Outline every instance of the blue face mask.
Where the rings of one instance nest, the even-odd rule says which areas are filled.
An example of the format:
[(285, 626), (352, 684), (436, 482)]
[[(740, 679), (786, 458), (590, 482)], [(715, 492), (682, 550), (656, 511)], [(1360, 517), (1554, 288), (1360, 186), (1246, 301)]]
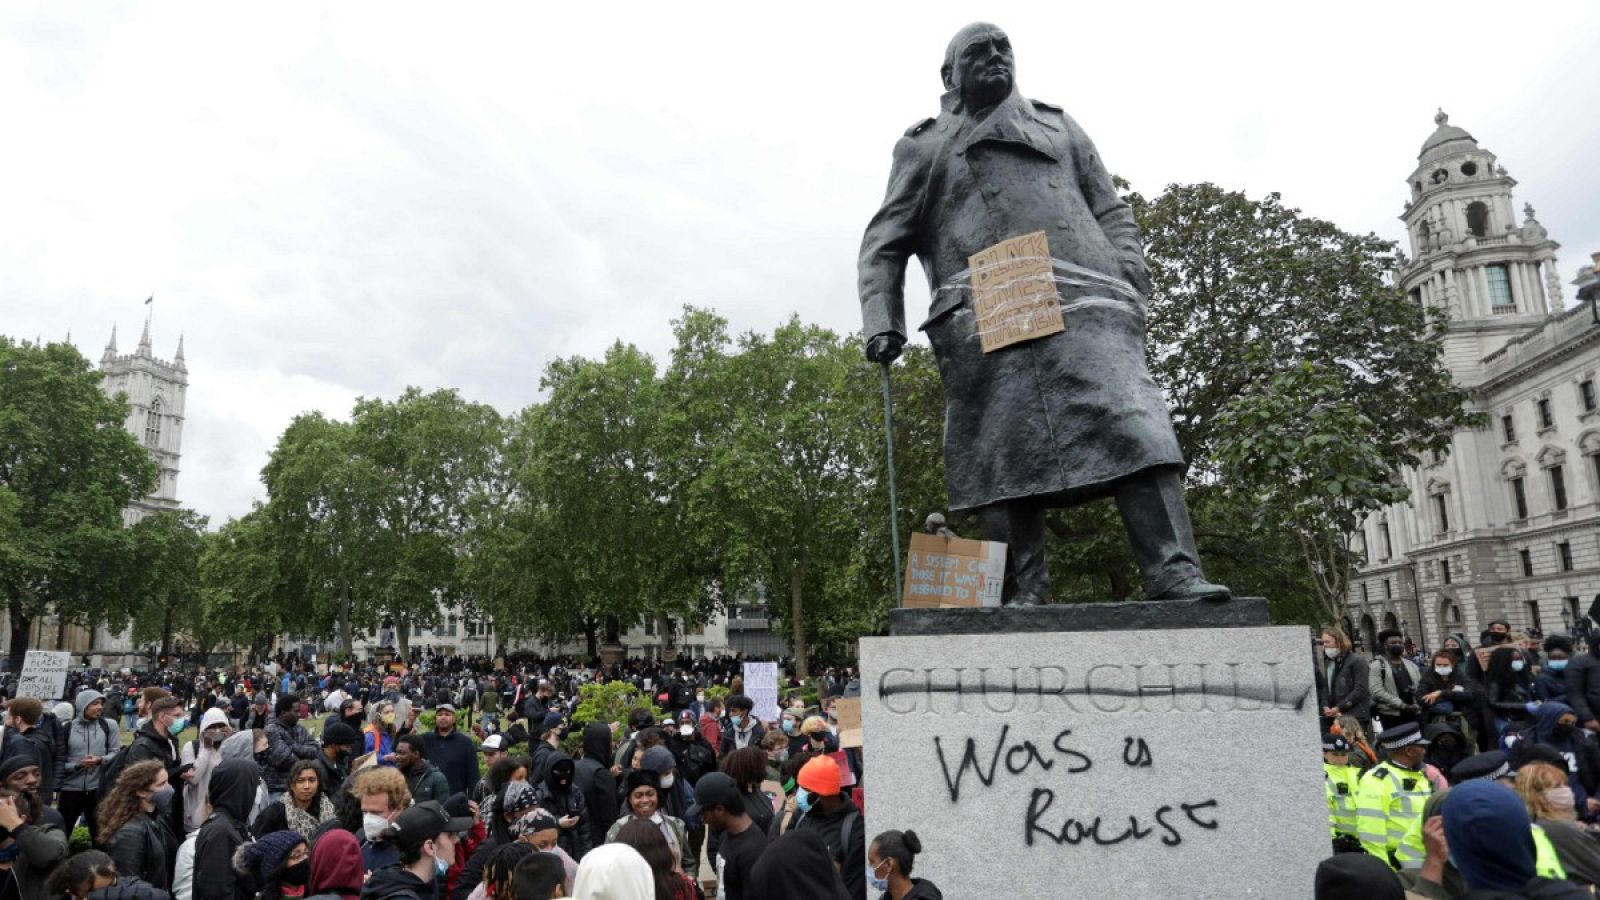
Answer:
[(1525, 662), (1520, 659), (1515, 659), (1510, 664), (1511, 669), (1515, 672), (1520, 672), (1524, 670), (1525, 666)]
[(814, 796), (811, 792), (802, 790), (798, 795), (796, 799), (798, 808), (804, 813), (808, 813), (812, 807), (814, 802)]
[[(888, 889), (888, 882), (886, 877), (881, 879), (876, 876), (874, 867), (869, 864), (866, 870), (866, 879), (872, 890), (885, 893)], [(882, 866), (888, 860), (884, 860), (878, 865)]]
[(782, 723), (782, 731), (787, 735), (793, 735), (796, 730), (796, 724), (791, 720), (785, 719)]
[(186, 718), (180, 717), (172, 722), (169, 726), (169, 733), (175, 736), (178, 735), (187, 728), (188, 723)]
[(1563, 659), (1554, 659), (1548, 661), (1548, 668), (1553, 671), (1563, 671), (1567, 666), (1569, 660)]
[(732, 726), (736, 729), (740, 728), (744, 718), (740, 715), (731, 715), (729, 718)]

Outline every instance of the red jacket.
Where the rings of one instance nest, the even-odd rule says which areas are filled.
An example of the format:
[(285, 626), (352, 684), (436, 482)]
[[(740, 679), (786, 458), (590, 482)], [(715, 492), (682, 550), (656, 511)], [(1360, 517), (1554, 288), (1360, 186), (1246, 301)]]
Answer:
[(716, 753), (720, 754), (721, 732), (720, 722), (707, 712), (702, 712), (699, 719), (699, 729), (701, 734), (710, 745)]

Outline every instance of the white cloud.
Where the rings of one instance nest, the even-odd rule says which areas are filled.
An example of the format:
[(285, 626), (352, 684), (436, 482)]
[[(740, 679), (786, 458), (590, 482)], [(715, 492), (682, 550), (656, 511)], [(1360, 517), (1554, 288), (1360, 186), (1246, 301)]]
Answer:
[[(880, 198), (893, 141), (909, 124), (936, 111), (942, 47), (972, 12), (963, 4), (605, 6), (354, 4), (244, 8), (194, 2), (96, 7), (12, 3), (0, 10), (0, 101), (9, 129), (0, 150), (0, 331), (73, 337), (94, 358), (114, 321), (130, 346), (148, 293), (156, 293), (155, 341), (164, 356), (184, 332), (192, 381), (180, 494), (215, 522), (247, 510), (269, 447), (294, 414), (314, 407), (342, 418), (357, 395), (395, 396), (405, 385), (452, 386), (509, 412), (536, 398), (539, 371), (555, 356), (598, 353), (618, 337), (665, 359), (670, 321), (684, 302), (716, 307), (739, 329), (767, 329), (793, 312), (843, 331), (857, 328), (854, 261), (861, 230)], [(1446, 9), (1366, 2), (1311, 9), (1302, 4), (1133, 3), (1097, 7), (1002, 4), (983, 11), (1013, 34), (1024, 92), (1064, 106), (1090, 131), (1112, 168), (1149, 194), (1170, 182), (1207, 180), (1256, 193), (1280, 190), (1289, 203), (1348, 228), (1398, 238), (1405, 179), (1439, 105), (1501, 157), (1564, 250), (1565, 277), (1600, 246), (1600, 226), (1587, 203), (1600, 164), (1600, 80), (1592, 76), (1597, 30), (1592, 3), (1458, 3)]]

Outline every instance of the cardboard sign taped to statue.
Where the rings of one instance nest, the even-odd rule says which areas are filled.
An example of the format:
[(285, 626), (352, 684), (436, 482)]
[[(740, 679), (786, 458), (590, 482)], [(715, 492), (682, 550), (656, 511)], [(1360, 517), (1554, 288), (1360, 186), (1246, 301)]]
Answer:
[(1004, 579), (1006, 548), (1004, 543), (967, 539), (919, 532), (912, 534), (903, 588), (902, 607), (911, 608), (1000, 606)]

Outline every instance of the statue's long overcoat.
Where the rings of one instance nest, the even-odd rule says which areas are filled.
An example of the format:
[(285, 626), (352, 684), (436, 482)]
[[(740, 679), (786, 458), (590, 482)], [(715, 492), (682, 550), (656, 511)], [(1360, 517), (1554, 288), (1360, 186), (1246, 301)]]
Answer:
[[(923, 326), (931, 341), (944, 385), (947, 482), (952, 510), (1023, 498), (1068, 505), (1105, 494), (1114, 480), (1149, 468), (1183, 464), (1166, 405), (1145, 364), (1143, 299), (1126, 282), (1148, 283), (1141, 244), (1130, 208), (1118, 195), (1091, 141), (1073, 120), (1058, 108), (1013, 94), (980, 121), (952, 108), (911, 128), (897, 144), (886, 199), (866, 230), (858, 263), (865, 335), (906, 334), (903, 283), (908, 257), (919, 256), (934, 300)], [(1053, 258), (1068, 265), (1057, 269), (1066, 330), (983, 354), (976, 331), (970, 290), (963, 288), (970, 256), (1001, 241), (1044, 230)]]

